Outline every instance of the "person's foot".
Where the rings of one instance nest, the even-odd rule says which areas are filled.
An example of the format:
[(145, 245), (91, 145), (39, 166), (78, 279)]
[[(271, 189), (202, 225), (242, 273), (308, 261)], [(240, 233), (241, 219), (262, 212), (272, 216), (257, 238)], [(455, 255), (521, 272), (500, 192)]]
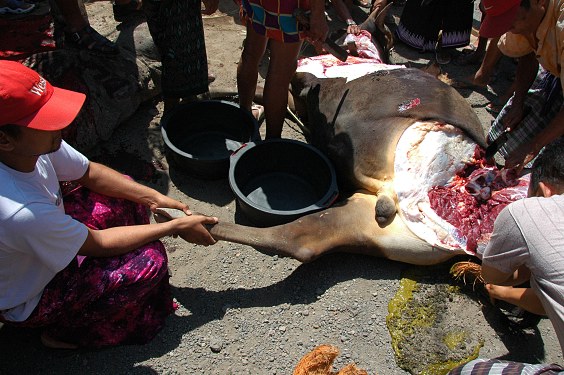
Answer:
[(481, 64), (485, 54), (485, 51), (481, 51), (470, 49), (465, 49), (467, 50), (462, 50), (460, 54), (454, 59), (453, 64), (461, 66), (472, 65), (476, 65)]
[(115, 44), (100, 34), (89, 25), (88, 25), (80, 30), (76, 31), (65, 32), (65, 46), (68, 46), (80, 49), (88, 50), (94, 52), (106, 55), (115, 55), (119, 54), (119, 47)]
[(438, 49), (436, 52), (436, 60), (438, 64), (445, 65), (450, 63), (451, 61), (451, 56), (449, 52), (443, 49)]
[(35, 8), (35, 4), (19, 0), (0, 0), (0, 14), (23, 14), (31, 12)]
[(455, 88), (462, 89), (469, 89), (477, 91), (482, 89), (487, 88), (487, 83), (481, 82), (477, 80), (476, 80), (474, 76), (473, 76), (463, 79), (456, 80), (451, 83), (451, 86)]
[(41, 343), (46, 347), (52, 349), (62, 349), (71, 350), (78, 349), (78, 345), (65, 342), (61, 341), (58, 340), (53, 338), (45, 332), (43, 332), (40, 337)]
[(216, 79), (216, 76), (214, 74), (210, 73), (208, 73), (208, 84), (209, 84), (213, 83)]
[(437, 63), (443, 65), (449, 64), (451, 60), (451, 56), (449, 52), (443, 48), (442, 43), (442, 30), (441, 30), (438, 35), (438, 39), (435, 46), (435, 55)]

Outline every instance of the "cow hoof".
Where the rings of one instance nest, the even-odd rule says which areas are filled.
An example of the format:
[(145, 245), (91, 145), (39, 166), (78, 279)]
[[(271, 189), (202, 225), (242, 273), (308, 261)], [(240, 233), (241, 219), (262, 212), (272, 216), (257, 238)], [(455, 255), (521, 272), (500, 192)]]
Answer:
[(396, 210), (395, 202), (389, 196), (385, 195), (379, 195), (376, 204), (376, 220), (379, 225), (384, 225), (390, 222), (393, 217), (395, 216)]

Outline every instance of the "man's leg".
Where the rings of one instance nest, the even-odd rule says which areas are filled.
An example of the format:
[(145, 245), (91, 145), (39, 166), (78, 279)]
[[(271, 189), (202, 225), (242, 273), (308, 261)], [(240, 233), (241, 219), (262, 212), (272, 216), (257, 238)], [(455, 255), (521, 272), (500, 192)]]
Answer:
[(258, 76), (258, 67), (266, 49), (268, 40), (266, 37), (256, 33), (249, 22), (248, 22), (246, 37), (243, 50), (241, 56), (237, 69), (237, 86), (239, 98), (239, 103), (242, 108), (250, 112), (255, 94)]
[(301, 42), (297, 43), (284, 43), (272, 40), (270, 46), (271, 58), (265, 84), (264, 95), (265, 112), (267, 129), (266, 130), (266, 139), (277, 138), (281, 138), (283, 124), (287, 110), (288, 100), (288, 91), (290, 82), (295, 72), (297, 64), (297, 59), (301, 46)]

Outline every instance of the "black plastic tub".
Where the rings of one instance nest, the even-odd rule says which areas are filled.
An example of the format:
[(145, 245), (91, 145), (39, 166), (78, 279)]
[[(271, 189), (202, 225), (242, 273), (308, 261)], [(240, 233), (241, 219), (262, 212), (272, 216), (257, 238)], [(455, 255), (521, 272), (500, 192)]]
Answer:
[(331, 163), (317, 148), (302, 142), (284, 139), (248, 143), (231, 156), (229, 175), (230, 186), (237, 199), (239, 209), (254, 224), (261, 227), (277, 225), (292, 221), (304, 215), (327, 208), (334, 202), (338, 195), (338, 191), (335, 172)]
[(161, 120), (161, 130), (166, 149), (167, 161), (175, 167), (190, 175), (204, 179), (214, 179), (227, 178), (230, 164), (230, 155), (246, 142), (260, 140), (257, 121), (251, 114), (243, 110), (235, 103), (219, 100), (208, 100), (191, 102), (177, 106), (166, 116)]

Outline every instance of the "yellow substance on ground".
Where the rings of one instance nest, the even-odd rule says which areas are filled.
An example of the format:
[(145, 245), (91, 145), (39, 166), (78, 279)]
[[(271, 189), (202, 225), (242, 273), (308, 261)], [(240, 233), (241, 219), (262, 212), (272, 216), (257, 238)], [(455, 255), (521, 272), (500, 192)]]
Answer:
[[(426, 356), (428, 360), (427, 364), (420, 362), (417, 372), (421, 375), (439, 375), (446, 374), (453, 368), (477, 357), (483, 342), (473, 347), (465, 348), (469, 338), (468, 332), (462, 330), (458, 331), (441, 332), (436, 330), (438, 315), (446, 313), (443, 303), (445, 299), (450, 298), (445, 296), (461, 292), (457, 287), (448, 286), (444, 289), (428, 294), (421, 294), (419, 299), (414, 298), (424, 285), (420, 285), (421, 276), (418, 271), (409, 272), (400, 281), (399, 289), (388, 305), (388, 315), (386, 319), (398, 365), (414, 373), (410, 363), (413, 358), (408, 352), (408, 348), (413, 349), (414, 336), (419, 335), (430, 335), (429, 342), (434, 339), (433, 344), (446, 347), (447, 355), (430, 351)], [(421, 295), (425, 299), (421, 302)]]

